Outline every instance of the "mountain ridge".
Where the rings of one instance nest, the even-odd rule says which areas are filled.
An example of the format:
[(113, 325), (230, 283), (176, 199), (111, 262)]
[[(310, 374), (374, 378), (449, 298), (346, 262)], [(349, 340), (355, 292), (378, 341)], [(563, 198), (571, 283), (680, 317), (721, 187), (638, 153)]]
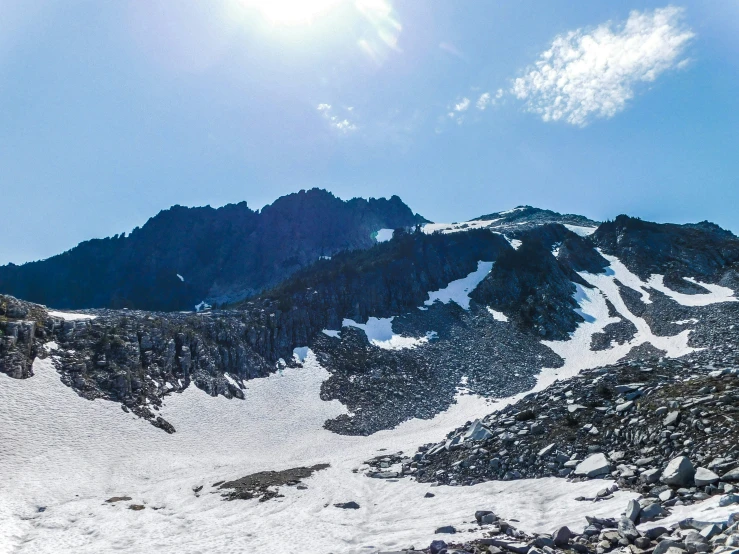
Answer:
[(98, 308), (142, 308), (156, 310), (191, 309), (201, 301), (220, 302), (253, 296), (323, 256), (330, 256), (340, 251), (371, 247), (375, 242), (372, 234), (383, 228), (409, 227), (426, 220), (414, 213), (396, 196), (386, 199), (353, 199), (344, 201), (322, 189), (310, 189), (282, 197), (259, 211), (250, 210), (245, 202), (214, 208), (207, 207), (187, 208), (177, 205), (160, 212), (130, 234), (91, 240), (51, 258), (18, 266), (13, 264), (0, 267), (0, 292), (65, 309)]

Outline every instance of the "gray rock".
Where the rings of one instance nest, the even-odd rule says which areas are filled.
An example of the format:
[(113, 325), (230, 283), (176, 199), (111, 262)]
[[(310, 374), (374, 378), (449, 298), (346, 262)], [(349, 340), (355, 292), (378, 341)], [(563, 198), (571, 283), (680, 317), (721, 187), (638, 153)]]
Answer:
[(667, 539), (659, 543), (655, 548), (652, 554), (667, 554), (669, 549), (673, 548), (677, 549), (680, 554), (684, 553), (686, 549), (684, 543), (669, 539)]
[(666, 512), (662, 506), (657, 502), (655, 502), (643, 507), (640, 516), (640, 521), (646, 521), (655, 519), (658, 517), (666, 515)]
[(721, 480), (726, 481), (732, 482), (735, 481), (739, 481), (739, 467), (737, 467), (725, 473), (721, 476)]
[(695, 473), (695, 469), (689, 459), (685, 456), (679, 456), (668, 463), (662, 474), (661, 479), (665, 484), (677, 486), (688, 486), (692, 484)]
[(700, 533), (700, 534), (704, 539), (709, 540), (714, 537), (722, 533), (722, 529), (719, 525), (713, 524), (704, 528)]
[(569, 541), (572, 536), (572, 533), (567, 526), (562, 526), (555, 530), (553, 534), (552, 533), (552, 538), (556, 546), (562, 547), (567, 545)]
[(694, 477), (694, 482), (697, 487), (701, 487), (713, 484), (719, 481), (719, 476), (711, 470), (701, 467), (696, 469)]
[(711, 550), (707, 540), (696, 531), (689, 531), (684, 538), (684, 543), (687, 550), (690, 554), (708, 552)]
[(622, 517), (618, 523), (618, 531), (621, 536), (629, 540), (629, 542), (632, 542), (641, 535), (636, 528), (633, 521), (626, 517)]
[(467, 432), (464, 436), (464, 441), (480, 441), (489, 439), (493, 437), (493, 434), (483, 425), (478, 418), (469, 428)]
[(663, 422), (664, 426), (672, 426), (676, 425), (679, 421), (680, 417), (680, 411), (673, 411), (668, 413)]
[(644, 472), (640, 475), (639, 480), (644, 483), (651, 484), (658, 482), (661, 474), (660, 470), (656, 469), (652, 469)]
[(542, 449), (537, 453), (538, 457), (544, 457), (550, 454), (555, 448), (555, 443), (552, 443)]
[(732, 493), (722, 496), (719, 500), (719, 507), (723, 507), (739, 503), (739, 494)]
[(574, 475), (579, 475), (591, 478), (610, 473), (611, 470), (610, 463), (604, 453), (597, 453), (590, 456), (577, 465), (574, 471)]
[(641, 507), (636, 500), (633, 499), (628, 502), (626, 510), (624, 515), (635, 524), (637, 520), (641, 511)]
[(644, 534), (649, 540), (654, 540), (670, 531), (666, 528), (661, 526), (657, 526), (649, 529), (644, 532)]
[(447, 548), (447, 543), (441, 540), (435, 540), (431, 542), (429, 549), (430, 554), (437, 554)]

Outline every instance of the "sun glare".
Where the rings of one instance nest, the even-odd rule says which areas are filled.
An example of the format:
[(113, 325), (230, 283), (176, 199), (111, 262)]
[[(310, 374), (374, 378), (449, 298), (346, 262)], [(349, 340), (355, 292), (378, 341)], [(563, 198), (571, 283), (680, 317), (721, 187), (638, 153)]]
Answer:
[(317, 18), (324, 14), (337, 5), (343, 0), (243, 0), (244, 4), (259, 11), (264, 18), (271, 23), (277, 25), (284, 25), (288, 26), (310, 24)]

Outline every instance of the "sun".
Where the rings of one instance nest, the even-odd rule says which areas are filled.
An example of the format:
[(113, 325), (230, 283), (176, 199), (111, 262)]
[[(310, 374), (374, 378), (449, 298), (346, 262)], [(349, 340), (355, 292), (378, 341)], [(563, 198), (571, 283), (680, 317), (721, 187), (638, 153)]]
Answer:
[(264, 18), (272, 24), (290, 26), (303, 25), (312, 23), (315, 19), (324, 14), (342, 2), (342, 0), (242, 0), (243, 4), (259, 11)]

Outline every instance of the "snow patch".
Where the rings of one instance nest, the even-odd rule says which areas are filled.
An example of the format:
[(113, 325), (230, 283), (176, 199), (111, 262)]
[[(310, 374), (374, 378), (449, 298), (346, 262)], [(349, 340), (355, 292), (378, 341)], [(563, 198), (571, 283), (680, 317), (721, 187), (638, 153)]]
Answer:
[(50, 316), (55, 317), (61, 318), (65, 320), (71, 321), (80, 320), (90, 320), (98, 318), (94, 315), (75, 313), (70, 313), (58, 311), (53, 311), (51, 310), (48, 312)]
[(493, 308), (487, 307), (487, 311), (491, 314), (496, 321), (504, 322), (508, 322), (509, 321), (507, 316), (503, 313), (492, 309)]
[(424, 306), (431, 306), (434, 302), (439, 301), (446, 304), (452, 301), (456, 303), (465, 310), (469, 310), (470, 302), (469, 293), (476, 288), (479, 284), (490, 272), (494, 264), (493, 262), (478, 261), (478, 266), (476, 270), (465, 277), (451, 282), (443, 289), (435, 291), (429, 292), (429, 299), (424, 302)]
[(522, 211), (526, 208), (522, 206), (515, 208), (499, 212), (498, 211), (498, 215), (508, 215), (514, 213), (518, 211)]
[(380, 229), (375, 236), (375, 240), (379, 243), (388, 241), (392, 239), (394, 233), (394, 229)]
[(506, 239), (512, 247), (516, 250), (522, 245), (522, 241), (517, 239), (507, 238), (509, 237), (505, 236)]
[[(430, 338), (435, 338), (435, 331), (427, 333), (426, 336), (418, 338), (410, 337), (405, 337), (394, 333), (392, 329), (392, 321), (395, 317), (385, 318), (380, 318), (370, 317), (365, 325), (358, 323), (351, 319), (344, 319), (341, 326), (349, 326), (358, 328), (364, 331), (370, 343), (381, 348), (391, 350), (398, 350), (411, 348), (415, 348), (420, 345), (428, 342)], [(434, 335), (430, 336), (432, 332)]]
[(691, 324), (696, 324), (700, 321), (696, 318), (690, 318), (690, 319), (675, 321), (671, 323), (678, 325)]
[(567, 229), (578, 235), (582, 237), (586, 237), (592, 235), (597, 229), (597, 227), (581, 226), (574, 225), (568, 224), (563, 224)]
[(177, 278), (182, 282), (186, 281), (185, 280), (183, 276), (179, 274), (176, 274)]
[(294, 348), (293, 353), (293, 357), (300, 363), (304, 363), (307, 358), (310, 351), (309, 347), (305, 346), (306, 347), (298, 347)]
[(328, 336), (334, 338), (340, 338), (340, 331), (336, 330), (331, 330), (325, 329), (321, 332)]
[(458, 223), (432, 223), (426, 224), (422, 227), (422, 231), (427, 234), (431, 234), (435, 232), (441, 232), (445, 234), (468, 231), (470, 230), (486, 228), (491, 226), (503, 218), (496, 218), (498, 219), (486, 220), (469, 221)]
[(196, 312), (200, 312), (211, 308), (212, 306), (204, 301), (202, 301), (194, 307)]
[(683, 278), (687, 281), (697, 285), (709, 291), (708, 293), (700, 294), (686, 294), (680, 293), (669, 288), (664, 284), (664, 275), (655, 274), (650, 277), (645, 285), (661, 292), (683, 306), (698, 307), (705, 306), (716, 303), (737, 301), (732, 289), (718, 285), (699, 282), (692, 278)]

